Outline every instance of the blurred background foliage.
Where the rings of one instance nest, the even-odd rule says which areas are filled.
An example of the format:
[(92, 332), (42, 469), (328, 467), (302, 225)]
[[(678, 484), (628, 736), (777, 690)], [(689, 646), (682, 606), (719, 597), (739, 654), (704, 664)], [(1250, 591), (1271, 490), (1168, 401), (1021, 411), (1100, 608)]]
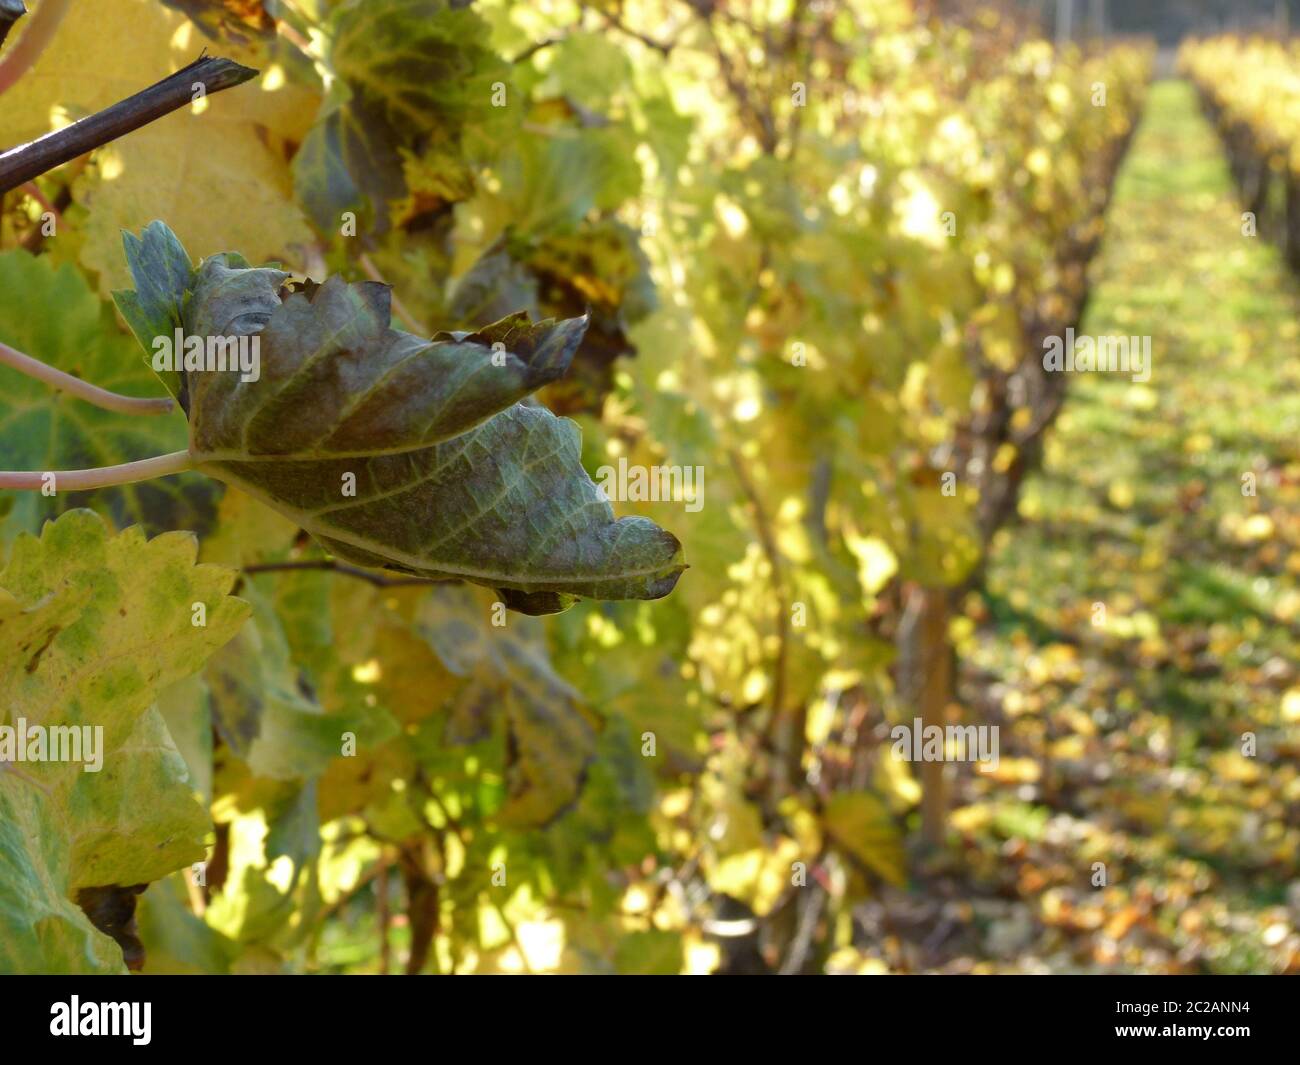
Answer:
[[(1064, 395), (1041, 365), (1042, 338), (1080, 322), (1115, 173), (1143, 105), (1151, 49), (1091, 34), (1055, 48), (1014, 5), (913, 3), (908, 0), (537, 0), (99, 0), (92, 6), (37, 0), (26, 33), (49, 32), (43, 49), (0, 53), (0, 132), (15, 144), (108, 104), (210, 49), (261, 69), (262, 78), (157, 122), (6, 197), (0, 227), (0, 339), (107, 387), (157, 392), (106, 299), (127, 281), (118, 233), (162, 217), (196, 256), (232, 250), (320, 280), (329, 272), (391, 283), (399, 326), (417, 333), (480, 326), (509, 313), (593, 317), (572, 374), (540, 398), (581, 425), (587, 471), (615, 462), (703, 467), (704, 506), (617, 501), (618, 513), (644, 513), (682, 539), (691, 568), (666, 601), (584, 604), (546, 621), (498, 614), (488, 593), (338, 573), (295, 527), (251, 500), (190, 475), (135, 489), (4, 501), (3, 544), (72, 506), (90, 506), (113, 525), (196, 532), (200, 561), (234, 568), (250, 620), (197, 674), (161, 692), (156, 704), (214, 823), (206, 862), (151, 885), (137, 908), (145, 972), (808, 972), (992, 966), (1062, 920), (1042, 878), (1016, 910), (990, 864), (1061, 830), (1038, 783), (1041, 744), (962, 784), (889, 757), (889, 726), (899, 722), (1007, 722), (1011, 703), (981, 708), (953, 659), (995, 670), (997, 653), (975, 639), (992, 623), (1038, 646), (1030, 665), (1054, 682), (1071, 669), (1069, 645), (1035, 633), (1022, 600), (984, 589), (1006, 575), (1004, 537)], [(123, 461), (173, 449), (184, 424), (114, 425), (58, 396), (9, 381), (0, 402), (0, 446), (11, 468), (53, 469)], [(1141, 963), (1057, 944), (1056, 968)], [(1112, 939), (1136, 902), (1127, 894), (1098, 909)], [(1071, 882), (1086, 890), (1091, 850), (1072, 851)]]

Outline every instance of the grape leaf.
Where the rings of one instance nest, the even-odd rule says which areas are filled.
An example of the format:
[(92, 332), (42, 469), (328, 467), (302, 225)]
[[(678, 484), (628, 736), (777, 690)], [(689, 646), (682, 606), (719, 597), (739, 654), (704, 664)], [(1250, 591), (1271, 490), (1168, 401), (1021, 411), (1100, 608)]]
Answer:
[(189, 772), (192, 787), (201, 797), (205, 805), (210, 805), (213, 797), (213, 726), (209, 690), (201, 675), (192, 675), (161, 691), (156, 704), (176, 747), (184, 759)]
[(596, 748), (595, 722), (583, 705), (579, 693), (552, 670), (539, 622), (517, 622), (505, 628), (489, 627), (486, 609), (466, 587), (434, 588), (428, 595), (417, 618), (417, 628), (451, 673), (470, 678), (471, 683), (454, 708), (448, 727), (451, 737), (470, 743), (486, 737), (494, 725), (492, 718), (499, 710), (504, 718), (506, 734), (508, 797), (500, 817), (515, 824), (543, 824), (572, 802), (580, 790), (584, 769)]
[(220, 890), (213, 893), (205, 918), (208, 925), (222, 935), (240, 943), (273, 943), (284, 937), (291, 939), (304, 935), (311, 926), (310, 913), (303, 910), (300, 891), (308, 881), (321, 847), (316, 781), (294, 781), (260, 786), (250, 809), (234, 808), (228, 810), (229, 870)]
[(138, 900), (137, 917), (140, 938), (146, 949), (145, 971), (149, 975), (223, 975), (229, 973), (231, 957), (238, 951), (232, 943), (194, 914), (189, 903), (182, 874), (157, 883)]
[[(173, 336), (175, 330), (182, 326), (182, 310), (184, 298), (194, 285), (195, 271), (187, 253), (177, 237), (166, 225), (156, 221), (146, 226), (139, 237), (127, 231), (121, 235), (129, 267), (139, 286), (138, 290), (114, 291), (113, 298), (124, 318), (145, 351), (152, 351), (155, 338)], [(175, 370), (164, 370), (159, 376), (175, 398), (181, 397), (181, 375)]]
[[(96, 151), (93, 165), (80, 173), (71, 186), (78, 209), (62, 216), (53, 250), (75, 249), (81, 264), (97, 273), (104, 294), (125, 282), (126, 274), (119, 252), (121, 227), (137, 227), (158, 214), (165, 215), (190, 247), (205, 255), (234, 245), (262, 258), (287, 257), (295, 246), (310, 243), (313, 232), (292, 197), (292, 178), (282, 145), (302, 140), (318, 105), (319, 93), (295, 80), (261, 78), (164, 117)], [(185, 16), (153, 0), (98, 0), (93, 4), (71, 4), (50, 41), (31, 68), (0, 96), (0, 124), (6, 145), (25, 142), (109, 106), (192, 62), (203, 48), (203, 36)], [(221, 52), (270, 73), (271, 67), (262, 54), (251, 54), (226, 42)], [(238, 203), (238, 210), (213, 210), (219, 203)]]
[(205, 678), (210, 689), (213, 722), (223, 740), (257, 776), (283, 781), (317, 778), (332, 759), (342, 754), (344, 733), (353, 733), (367, 749), (392, 737), (397, 725), (385, 714), (357, 703), (327, 714), (303, 686), (302, 677), (291, 660), (290, 648), (280, 621), (265, 594), (249, 583), (242, 593), (253, 603), (254, 618), (209, 662)]
[(261, 0), (162, 0), (165, 6), (182, 11), (209, 37), (214, 39), (241, 40), (267, 36), (274, 33), (275, 20)]
[(552, 79), (563, 95), (590, 111), (603, 112), (609, 108), (612, 97), (623, 89), (632, 79), (632, 66), (626, 49), (616, 38), (589, 32), (575, 32), (568, 35), (555, 46), (543, 88), (550, 87)]
[(647, 260), (634, 230), (612, 219), (600, 219), (532, 241), (503, 236), (491, 245), (458, 282), (448, 308), (460, 320), (479, 321), (521, 309), (544, 308), (546, 316), (564, 317), (586, 313), (590, 323), (571, 370), (563, 381), (549, 387), (542, 397), (547, 407), (558, 414), (599, 413), (611, 388), (617, 358), (637, 354), (626, 332), (629, 325), (643, 318), (654, 308), (657, 299)]
[[(558, 612), (583, 596), (606, 599), (657, 599), (670, 593), (684, 567), (678, 540), (644, 517), (614, 519), (612, 509), (580, 464), (580, 435), (573, 423), (520, 400), (565, 373), (586, 327), (586, 319), (532, 323), (520, 314), (473, 333), (439, 333), (430, 341), (392, 329), (389, 287), (371, 282), (349, 284), (337, 277), (290, 292), (281, 270), (248, 267), (238, 258), (217, 255), (204, 262), (182, 304), (187, 335), (229, 338), (256, 335), (261, 355), (257, 381), (221, 372), (184, 374), (181, 386), (191, 423), (190, 450), (198, 469), (253, 494), (311, 533), (327, 549), (350, 562), (440, 579), (461, 579), (495, 588), (510, 608), (533, 614)], [(133, 305), (142, 308), (155, 302), (139, 294), (167, 288), (150, 273), (152, 258), (136, 254), (131, 269), (140, 275)]]
[(509, 108), (493, 107), (493, 85), (506, 82), (510, 70), (489, 46), (487, 26), (475, 12), (448, 0), (349, 0), (335, 8), (321, 29), (334, 88), (293, 164), (295, 186), (299, 199), (321, 231), (336, 231), (342, 211), (365, 211), (374, 221), (373, 232), (383, 232), (390, 224), (389, 203), (406, 194), (405, 162), (425, 158), (424, 184), (428, 184), (430, 163), (441, 173), (433, 184), (447, 197), (468, 195), (473, 175), (464, 154), (471, 132), (479, 137), (490, 124), (510, 119)]
[(866, 792), (840, 792), (831, 797), (823, 813), (825, 827), (838, 846), (854, 859), (893, 885), (902, 886), (906, 881), (906, 859), (901, 836), (885, 804), (873, 794)]
[(510, 231), (520, 239), (541, 239), (576, 230), (591, 213), (613, 211), (641, 190), (641, 173), (636, 160), (636, 138), (623, 126), (567, 131), (565, 135), (520, 137), (493, 168), (499, 182), (493, 191), (482, 194), (470, 206), (482, 220), (485, 236)]
[[(138, 396), (163, 395), (155, 376), (117, 327), (110, 308), (102, 303), (71, 264), (54, 268), (48, 259), (14, 251), (0, 254), (0, 340), (61, 370), (116, 392)], [(154, 417), (129, 417), (104, 411), (0, 366), (0, 448), (5, 468), (50, 471), (119, 464), (186, 448), (186, 422), (180, 413)], [(184, 475), (91, 493), (62, 493), (48, 498), (34, 491), (16, 496), (5, 533), (35, 532), (43, 520), (91, 500), (104, 502), (117, 525), (140, 523), (151, 533), (180, 528), (203, 530), (211, 525), (221, 488), (202, 476)]]
[[(209, 821), (195, 797), (186, 767), (153, 703), (160, 689), (192, 673), (240, 627), (248, 613), (246, 605), (226, 594), (235, 575), (221, 567), (194, 564), (196, 545), (191, 535), (171, 532), (148, 542), (138, 527), (112, 537), (100, 517), (82, 509), (45, 525), (40, 538), (20, 536), (0, 577), (0, 688), (6, 695), (0, 714), (2, 724), (102, 728), (101, 769), (92, 773), (73, 760), (0, 763), (0, 972), (120, 972), (123, 951), (95, 928), (73, 901), (84, 889), (146, 884), (204, 857)], [(204, 603), (207, 625), (192, 625), (195, 603)]]

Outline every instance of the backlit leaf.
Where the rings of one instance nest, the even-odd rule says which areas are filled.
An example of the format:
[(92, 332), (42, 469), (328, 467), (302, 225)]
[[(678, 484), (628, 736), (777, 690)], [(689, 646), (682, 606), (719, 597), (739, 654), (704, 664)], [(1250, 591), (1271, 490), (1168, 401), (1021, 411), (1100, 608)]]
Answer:
[[(242, 625), (248, 607), (226, 595), (234, 575), (218, 566), (196, 565), (193, 537), (173, 532), (147, 542), (138, 527), (112, 537), (102, 521), (88, 511), (74, 511), (45, 526), (41, 538), (19, 537), (0, 579), (0, 689), (5, 695), (0, 724), (102, 729), (98, 773), (73, 760), (0, 764), (0, 972), (112, 972), (122, 970), (122, 949), (95, 929), (73, 901), (83, 889), (147, 884), (204, 857), (210, 822), (195, 797), (194, 784), (153, 703), (160, 689), (192, 673)], [(191, 625), (195, 603), (205, 605), (206, 626)]]

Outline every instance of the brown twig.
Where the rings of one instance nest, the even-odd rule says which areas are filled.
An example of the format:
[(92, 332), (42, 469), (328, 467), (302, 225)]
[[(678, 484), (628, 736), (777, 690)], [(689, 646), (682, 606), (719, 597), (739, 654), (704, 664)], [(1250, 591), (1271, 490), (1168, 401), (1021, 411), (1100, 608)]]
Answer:
[[(782, 61), (793, 61), (798, 46), (802, 18), (806, 11), (805, 0), (794, 0), (792, 10), (788, 18), (787, 31), (781, 53)], [(788, 139), (786, 145), (786, 158), (793, 159), (797, 152), (799, 139), (802, 127), (803, 107), (794, 107), (791, 111), (789, 122)]]
[(224, 58), (204, 56), (190, 65), (134, 95), (67, 127), (0, 154), (0, 192), (7, 192), (56, 167), (152, 122), (193, 102), (196, 85), (209, 94), (232, 88), (257, 76), (257, 71)]
[(607, 27), (618, 31), (638, 41), (661, 54), (665, 57), (669, 56), (676, 43), (675, 41), (661, 41), (628, 26), (621, 19), (615, 12), (605, 12), (604, 17)]
[(770, 155), (775, 153), (777, 142), (775, 126), (770, 112), (756, 104), (742, 76), (738, 74), (710, 18), (714, 11), (710, 8), (703, 16), (705, 29), (712, 45), (722, 78), (739, 109), (741, 119), (753, 125), (764, 153)]
[(389, 871), (391, 863), (389, 855), (385, 852), (379, 859), (380, 865), (376, 883), (377, 905), (377, 921), (380, 940), (380, 975), (389, 975), (391, 961), (390, 926), (391, 921), (389, 901)]
[(62, 214), (41, 190), (34, 180), (23, 185), (21, 191), (34, 200), (43, 208), (54, 216), (57, 222), (62, 223)]
[(810, 888), (811, 896), (801, 896), (795, 935), (789, 949), (778, 970), (780, 975), (794, 975), (803, 971), (813, 946), (813, 938), (827, 899), (826, 892), (815, 882)]
[[(667, 42), (658, 40), (627, 25), (616, 13), (602, 12), (606, 28), (618, 31), (636, 40), (666, 57), (669, 56), (676, 42)], [(509, 61), (513, 66), (527, 61), (546, 48), (562, 43), (567, 40), (572, 29), (578, 28), (581, 20), (569, 30), (541, 39), (528, 46)]]
[(277, 22), (276, 29), (278, 34), (306, 55), (312, 55), (312, 42), (300, 33), (292, 26), (284, 22)]
[(560, 43), (567, 39), (568, 34), (557, 34), (539, 40), (530, 45), (509, 61), (511, 65), (517, 65), (527, 61), (544, 49)]
[(253, 564), (243, 568), (243, 574), (256, 574), (274, 572), (305, 571), (329, 571), (368, 582), (376, 587), (384, 588), (452, 583), (452, 581), (418, 577), (404, 578), (387, 577), (381, 574), (330, 559), (309, 560)]
[(406, 975), (420, 975), (432, 956), (437, 967), (435, 941), (440, 929), (441, 889), (436, 879), (429, 876), (424, 862), (423, 851), (425, 840), (420, 843), (421, 851), (406, 847), (399, 854), (400, 868), (407, 894), (407, 919), (410, 932), (410, 946), (404, 970)]

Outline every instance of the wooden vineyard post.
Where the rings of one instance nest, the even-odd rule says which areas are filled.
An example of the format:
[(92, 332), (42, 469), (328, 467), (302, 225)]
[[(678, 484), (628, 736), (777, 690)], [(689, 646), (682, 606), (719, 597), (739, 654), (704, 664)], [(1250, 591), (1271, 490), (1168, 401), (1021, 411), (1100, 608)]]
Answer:
[[(951, 700), (953, 681), (953, 657), (948, 635), (950, 589), (913, 584), (910, 588), (899, 634), (900, 680), (906, 704), (921, 721), (922, 734), (931, 725), (944, 729), (946, 707)], [(919, 769), (921, 788), (922, 834), (927, 843), (938, 846), (943, 844), (946, 829), (947, 789), (945, 762), (921, 759)]]

